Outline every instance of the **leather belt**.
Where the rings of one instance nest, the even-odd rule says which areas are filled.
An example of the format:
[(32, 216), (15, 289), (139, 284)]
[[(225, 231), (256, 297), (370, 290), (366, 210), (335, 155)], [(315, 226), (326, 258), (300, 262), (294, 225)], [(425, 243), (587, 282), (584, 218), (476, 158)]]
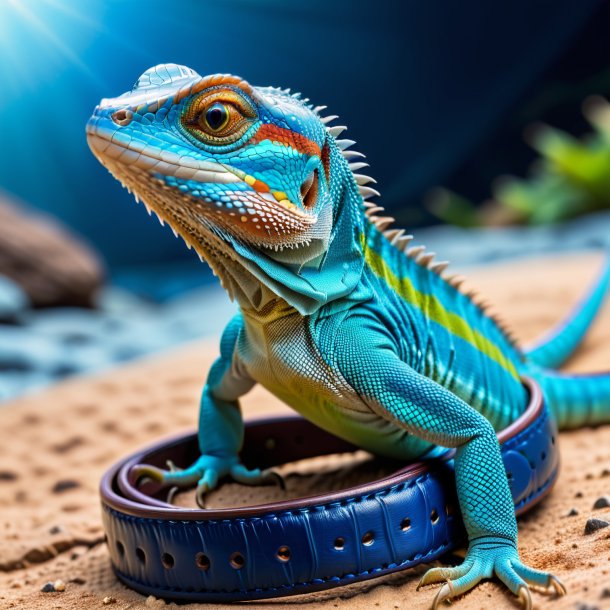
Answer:
[[(121, 581), (137, 591), (166, 599), (211, 602), (221, 602), (269, 598), (303, 593), (340, 586), (386, 574), (434, 560), (464, 541), (465, 534), (456, 497), (452, 450), (432, 460), (415, 462), (377, 481), (322, 495), (241, 508), (195, 509), (175, 507), (165, 501), (157, 483), (149, 482), (138, 488), (129, 470), (139, 462), (164, 467), (168, 459), (181, 468), (190, 465), (199, 455), (195, 433), (157, 444), (117, 463), (102, 477), (101, 488), (104, 525), (113, 568)], [(558, 474), (559, 458), (556, 443), (556, 428), (536, 383), (524, 378), (530, 394), (529, 408), (511, 425), (498, 434), (517, 514), (531, 508), (550, 491)], [(354, 451), (358, 448), (296, 416), (247, 422), (242, 460), (246, 466), (264, 468), (309, 457)]]

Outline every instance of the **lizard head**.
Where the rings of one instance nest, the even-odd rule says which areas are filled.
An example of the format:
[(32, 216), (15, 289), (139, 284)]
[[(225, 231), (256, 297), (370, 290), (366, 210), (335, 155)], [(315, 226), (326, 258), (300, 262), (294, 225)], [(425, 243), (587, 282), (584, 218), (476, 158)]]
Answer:
[[(104, 166), (129, 190), (213, 267), (231, 294), (245, 291), (251, 304), (256, 291), (260, 302), (260, 284), (283, 297), (304, 313), (346, 289), (351, 247), (354, 261), (359, 257), (352, 233), (347, 241), (336, 238), (340, 218), (350, 213), (342, 211), (347, 186), (355, 187), (354, 206), (362, 203), (352, 174), (339, 145), (314, 108), (299, 96), (272, 87), (253, 87), (239, 77), (224, 75), (200, 76), (189, 68), (168, 63), (150, 69), (140, 76), (132, 90), (116, 98), (102, 100), (86, 126), (89, 147)], [(332, 258), (328, 256), (334, 242), (345, 250), (340, 257), (344, 272), (334, 270), (334, 277), (322, 277)]]

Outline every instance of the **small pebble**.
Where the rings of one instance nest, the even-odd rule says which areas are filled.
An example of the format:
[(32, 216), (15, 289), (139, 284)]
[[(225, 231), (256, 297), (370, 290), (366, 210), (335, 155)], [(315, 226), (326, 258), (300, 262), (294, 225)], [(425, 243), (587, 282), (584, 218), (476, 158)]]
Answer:
[(583, 497), (583, 493), (581, 491), (577, 491), (575, 494), (575, 498), (581, 498)]
[(578, 510), (576, 508), (572, 508), (567, 514), (566, 516), (570, 517), (571, 516), (575, 516), (579, 514)]
[(68, 490), (80, 487), (80, 483), (77, 481), (69, 479), (64, 479), (66, 480), (61, 480), (56, 482), (51, 491), (54, 493), (61, 493)]
[(610, 498), (606, 496), (600, 496), (595, 502), (593, 506), (593, 510), (594, 509), (606, 508), (610, 506)]
[(105, 596), (102, 601), (103, 605), (107, 605), (116, 603), (116, 598), (109, 596)]
[(52, 582), (48, 582), (41, 588), (41, 592), (47, 593), (54, 592), (55, 592), (55, 588), (53, 583)]
[(145, 605), (149, 607), (157, 607), (164, 606), (165, 604), (164, 600), (156, 598), (155, 596), (151, 595), (149, 596), (148, 596), (145, 602)]
[(602, 599), (606, 599), (610, 598), (610, 588), (604, 588), (601, 593), (600, 598)]
[(591, 534), (599, 530), (610, 526), (610, 522), (596, 518), (592, 518), (587, 520), (584, 531), (585, 535)]
[(55, 591), (60, 592), (61, 592), (65, 591), (66, 587), (65, 583), (60, 579), (57, 579), (53, 584)]

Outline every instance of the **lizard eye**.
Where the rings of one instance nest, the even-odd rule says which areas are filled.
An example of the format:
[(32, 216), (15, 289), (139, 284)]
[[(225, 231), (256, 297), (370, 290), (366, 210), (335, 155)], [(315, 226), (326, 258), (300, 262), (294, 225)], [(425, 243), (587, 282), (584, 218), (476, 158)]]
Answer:
[(181, 120), (183, 128), (190, 134), (205, 144), (216, 145), (226, 145), (236, 142), (249, 128), (256, 121), (256, 113), (251, 103), (236, 91), (212, 89), (193, 99), (186, 108)]
[(209, 107), (205, 113), (200, 116), (200, 120), (203, 118), (205, 122), (205, 127), (209, 128), (213, 132), (218, 132), (224, 127), (225, 127), (229, 120), (229, 112), (224, 104), (216, 102)]

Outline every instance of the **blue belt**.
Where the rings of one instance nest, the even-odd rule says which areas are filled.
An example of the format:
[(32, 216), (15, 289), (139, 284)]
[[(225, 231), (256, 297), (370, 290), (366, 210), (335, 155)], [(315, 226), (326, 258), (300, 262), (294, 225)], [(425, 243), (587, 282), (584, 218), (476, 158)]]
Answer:
[[(138, 462), (164, 467), (168, 459), (183, 468), (198, 458), (197, 438), (192, 434), (155, 445), (117, 463), (104, 476), (101, 483), (103, 520), (113, 567), (120, 580), (137, 591), (166, 599), (208, 602), (222, 602), (259, 599), (298, 594), (340, 586), (409, 568), (421, 563), (433, 561), (466, 539), (456, 496), (452, 451), (429, 461), (413, 463), (384, 478), (360, 486), (323, 495), (242, 508), (214, 509), (191, 509), (176, 507), (165, 501), (158, 485), (150, 482), (138, 487), (131, 470)], [(521, 417), (498, 435), (517, 513), (522, 513), (540, 501), (551, 489), (558, 474), (559, 458), (556, 443), (556, 427), (534, 382), (524, 379), (530, 391), (530, 405)], [(242, 460), (246, 466), (264, 468), (304, 458), (356, 450), (354, 446), (327, 433), (302, 418), (286, 417), (247, 423)]]

